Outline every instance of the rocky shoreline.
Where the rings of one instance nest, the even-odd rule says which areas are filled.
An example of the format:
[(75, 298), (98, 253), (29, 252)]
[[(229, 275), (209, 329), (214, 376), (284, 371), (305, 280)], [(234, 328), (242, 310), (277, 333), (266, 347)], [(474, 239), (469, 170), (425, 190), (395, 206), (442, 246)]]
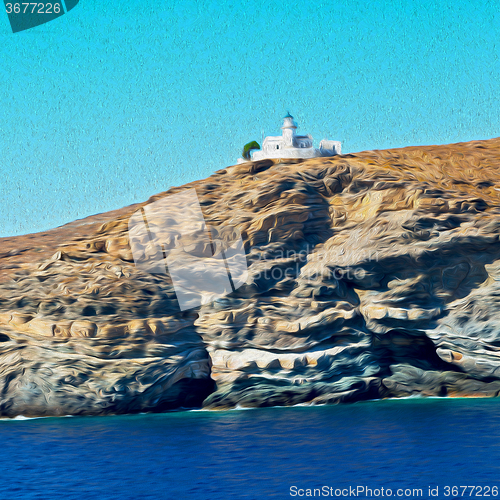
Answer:
[[(44, 233), (0, 239), (0, 416), (99, 415), (200, 407), (218, 409), (301, 404), (322, 404), (413, 395), (461, 397), (496, 397), (500, 386), (500, 138), (452, 145), (403, 148), (304, 160), (265, 160), (228, 167), (207, 178), (154, 196), (146, 202), (84, 219)], [(133, 212), (164, 197), (195, 187), (207, 225), (223, 228), (238, 227), (246, 247), (249, 275), (246, 283), (229, 296), (180, 313), (170, 276), (142, 271), (135, 266), (128, 238), (128, 223)]]

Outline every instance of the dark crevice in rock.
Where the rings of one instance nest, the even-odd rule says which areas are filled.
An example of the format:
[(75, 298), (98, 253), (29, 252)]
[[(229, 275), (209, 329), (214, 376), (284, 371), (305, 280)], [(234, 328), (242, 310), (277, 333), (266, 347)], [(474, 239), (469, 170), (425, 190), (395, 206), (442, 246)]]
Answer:
[(374, 335), (372, 342), (374, 358), (380, 363), (381, 369), (380, 376), (388, 376), (392, 373), (391, 366), (399, 364), (407, 364), (423, 370), (450, 371), (463, 372), (460, 368), (453, 364), (446, 362), (438, 356), (435, 345), (422, 331), (421, 335), (414, 331), (410, 332), (406, 332), (402, 330), (391, 330), (386, 333), (378, 335)]

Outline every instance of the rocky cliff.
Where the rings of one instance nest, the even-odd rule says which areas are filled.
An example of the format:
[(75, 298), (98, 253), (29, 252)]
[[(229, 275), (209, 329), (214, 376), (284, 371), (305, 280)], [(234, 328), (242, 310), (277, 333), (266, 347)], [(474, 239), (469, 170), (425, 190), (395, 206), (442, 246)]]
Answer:
[[(318, 404), (413, 395), (462, 397), (498, 396), (500, 389), (500, 138), (445, 146), (414, 147), (306, 160), (264, 160), (226, 168), (203, 180), (156, 195), (144, 203), (75, 222), (48, 232), (0, 240), (0, 415), (103, 414), (163, 410), (182, 407), (228, 408), (306, 403)], [(170, 276), (136, 268), (130, 246), (127, 224), (135, 211), (162, 198), (195, 187), (208, 225), (241, 230), (250, 271), (246, 283), (228, 296), (180, 313)]]

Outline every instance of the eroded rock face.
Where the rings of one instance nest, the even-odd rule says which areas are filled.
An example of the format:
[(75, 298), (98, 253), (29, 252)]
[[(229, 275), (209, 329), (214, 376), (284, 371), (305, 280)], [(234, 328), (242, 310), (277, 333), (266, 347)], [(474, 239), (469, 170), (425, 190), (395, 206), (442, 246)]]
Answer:
[[(206, 179), (156, 195), (143, 204), (78, 221), (49, 232), (0, 240), (0, 415), (100, 414), (163, 410), (181, 407), (223, 408), (307, 403), (318, 404), (418, 394), (430, 396), (497, 396), (500, 383), (500, 138), (446, 146), (417, 147), (304, 160), (265, 160), (226, 168)], [(239, 230), (245, 243), (249, 274), (246, 283), (230, 295), (181, 314), (169, 274), (150, 273), (135, 267), (128, 237), (128, 223), (134, 211), (165, 196), (195, 187), (207, 225)]]

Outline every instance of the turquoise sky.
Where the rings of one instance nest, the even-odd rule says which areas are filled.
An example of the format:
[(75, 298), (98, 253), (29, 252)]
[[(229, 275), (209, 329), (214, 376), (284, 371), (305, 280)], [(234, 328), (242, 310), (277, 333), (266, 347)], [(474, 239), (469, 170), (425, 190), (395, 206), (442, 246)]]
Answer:
[(342, 141), (343, 152), (414, 145), (445, 143), (500, 136), (500, 91), (499, 64), (500, 16), (497, 3), (481, 1), (290, 1), (234, 1), (102, 2), (81, 0), (75, 9), (53, 22), (13, 35), (5, 13), (0, 14), (1, 101), (0, 108), (0, 236), (40, 231), (89, 215), (138, 202), (171, 186), (207, 176), (215, 170), (235, 163), (245, 142), (280, 133), (281, 118), (290, 110), (299, 124), (299, 132), (311, 134), (318, 143), (323, 137)]

